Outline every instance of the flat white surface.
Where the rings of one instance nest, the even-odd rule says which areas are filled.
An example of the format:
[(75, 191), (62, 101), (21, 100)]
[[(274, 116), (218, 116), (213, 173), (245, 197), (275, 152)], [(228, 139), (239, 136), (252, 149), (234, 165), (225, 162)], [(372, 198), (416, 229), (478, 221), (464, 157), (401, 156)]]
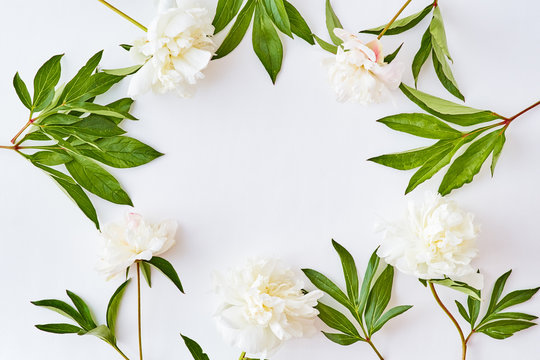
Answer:
[[(144, 348), (147, 360), (191, 358), (178, 336), (179, 331), (199, 341), (212, 359), (237, 359), (240, 352), (222, 341), (211, 320), (216, 305), (210, 280), (213, 270), (223, 270), (253, 255), (278, 256), (296, 267), (314, 267), (341, 282), (341, 267), (329, 241), (334, 237), (352, 252), (362, 270), (379, 239), (372, 226), (379, 218), (392, 219), (402, 215), (408, 198), (420, 200), (425, 190), (437, 190), (440, 174), (406, 198), (402, 194), (412, 172), (400, 172), (365, 161), (368, 157), (429, 144), (406, 134), (395, 133), (374, 121), (382, 116), (419, 109), (398, 92), (394, 102), (376, 106), (345, 105), (336, 103), (321, 62), (330, 55), (299, 40), (284, 39), (285, 55), (282, 71), (274, 87), (253, 52), (249, 34), (236, 51), (222, 60), (212, 62), (193, 100), (147, 94), (134, 104), (133, 112), (141, 121), (124, 123), (130, 134), (167, 154), (145, 167), (114, 171), (133, 199), (137, 211), (155, 219), (172, 218), (180, 223), (179, 243), (167, 255), (181, 276), (188, 295), (180, 295), (170, 282), (155, 272), (153, 289), (143, 289)], [(65, 288), (76, 292), (89, 302), (103, 323), (107, 300), (122, 279), (106, 282), (94, 269), (97, 258), (97, 234), (93, 226), (45, 175), (14, 153), (1, 150), (0, 207), (3, 276), (0, 285), (0, 359), (118, 359), (112, 348), (93, 337), (61, 336), (39, 332), (32, 325), (62, 320), (57, 314), (32, 306), (28, 301), (45, 298), (65, 298)], [(537, 18), (540, 11), (540, 3), (531, 1), (506, 1), (478, 2), (456, 0), (441, 2), (455, 75), (469, 106), (489, 109), (510, 116), (538, 99), (540, 85)], [(102, 67), (122, 67), (132, 64), (128, 55), (116, 45), (141, 37), (141, 31), (94, 1), (87, 0), (5, 1), (0, 12), (2, 51), (0, 86), (2, 109), (0, 132), (3, 145), (25, 123), (26, 109), (20, 104), (10, 83), (16, 70), (29, 84), (38, 67), (53, 54), (64, 53), (63, 76), (71, 76), (96, 50), (106, 49)], [(507, 290), (540, 286), (539, 200), (540, 114), (539, 109), (517, 120), (508, 131), (508, 139), (493, 180), (485, 167), (473, 182), (451, 196), (475, 214), (482, 227), (478, 265), (490, 286), (498, 275), (513, 267)], [(391, 305), (412, 304), (416, 307), (388, 324), (373, 340), (389, 360), (427, 359), (458, 360), (461, 346), (455, 329), (416, 279), (397, 273)], [(540, 326), (500, 342), (479, 334), (470, 343), (469, 360), (540, 359)], [(366, 343), (340, 347), (318, 335), (312, 338), (288, 342), (272, 359), (376, 359)], [(346, 28), (355, 31), (385, 23), (401, 5), (402, 0), (356, 1), (334, 0), (334, 7)], [(118, 322), (119, 345), (136, 360), (136, 287), (128, 288)], [(403, 40), (405, 44), (397, 59), (407, 64), (404, 82), (413, 83), (409, 67), (429, 20), (425, 20), (411, 32), (384, 39), (385, 52), (393, 51)], [(323, 0), (298, 0), (294, 2), (317, 34), (325, 37)], [(147, 25), (154, 14), (153, 2), (118, 0), (114, 3)], [(422, 90), (456, 101), (438, 83), (429, 59), (418, 82)], [(118, 220), (129, 209), (94, 198), (102, 223)], [(455, 313), (454, 299), (461, 295), (441, 289), (441, 297)], [(540, 296), (518, 310), (540, 314)], [(124, 81), (105, 100), (123, 97), (128, 85)], [(428, 1), (413, 1), (406, 15), (422, 9)]]

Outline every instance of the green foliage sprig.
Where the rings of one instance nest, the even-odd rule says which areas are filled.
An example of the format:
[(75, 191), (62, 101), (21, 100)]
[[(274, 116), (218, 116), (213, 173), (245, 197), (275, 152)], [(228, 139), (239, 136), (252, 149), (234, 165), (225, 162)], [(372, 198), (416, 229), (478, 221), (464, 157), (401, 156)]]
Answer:
[[(29, 120), (11, 141), (12, 146), (0, 146), (0, 148), (13, 150), (24, 157), (51, 177), (78, 206), (99, 230), (99, 220), (91, 200), (83, 189), (115, 204), (132, 205), (132, 201), (117, 179), (97, 162), (116, 168), (130, 168), (145, 164), (164, 155), (136, 139), (124, 135), (126, 132), (119, 126), (123, 119), (136, 120), (129, 112), (133, 99), (123, 98), (106, 105), (101, 105), (94, 102), (96, 97), (105, 93), (115, 84), (138, 70), (140, 66), (113, 70), (96, 70), (101, 60), (104, 51), (100, 51), (90, 58), (72, 79), (65, 84), (57, 86), (61, 76), (61, 68), (60, 61), (63, 55), (55, 55), (40, 68), (34, 78), (33, 98), (26, 85), (17, 72), (12, 82), (22, 104), (30, 111)], [(19, 139), (28, 128), (29, 132)]]
[(224, 40), (216, 52), (214, 59), (222, 58), (234, 50), (240, 43), (244, 37), (253, 19), (252, 41), (254, 50), (274, 84), (281, 68), (283, 56), (283, 46), (278, 31), (292, 38), (296, 35), (312, 45), (314, 44), (312, 32), (307, 23), (296, 8), (286, 0), (247, 0), (243, 7), (244, 0), (219, 0), (213, 22), (216, 34), (220, 32), (236, 17), (235, 21)]
[(384, 359), (372, 341), (372, 336), (377, 332), (391, 319), (409, 310), (412, 306), (407, 305), (397, 306), (385, 312), (390, 300), (392, 291), (394, 271), (393, 266), (380, 264), (380, 259), (375, 252), (371, 255), (361, 286), (355, 262), (351, 254), (336, 241), (332, 240), (333, 246), (341, 260), (346, 286), (346, 293), (324, 275), (314, 269), (303, 269), (304, 273), (317, 288), (323, 291), (343, 306), (349, 311), (361, 330), (362, 336), (359, 332), (357, 326), (353, 324), (345, 314), (319, 301), (317, 308), (320, 312), (319, 317), (330, 328), (340, 331), (336, 333), (322, 332), (330, 340), (341, 345), (350, 345), (359, 341), (367, 342), (380, 359)]
[[(400, 170), (410, 170), (419, 168), (411, 178), (405, 192), (407, 194), (449, 164), (448, 170), (443, 178), (438, 191), (443, 196), (471, 181), (480, 170), (485, 161), (492, 155), (491, 168), (492, 176), (506, 140), (505, 132), (511, 123), (518, 117), (540, 104), (540, 100), (512, 117), (505, 117), (489, 110), (481, 110), (454, 103), (419, 91), (401, 83), (400, 89), (409, 99), (431, 115), (420, 113), (405, 113), (390, 116), (377, 120), (394, 130), (411, 134), (420, 137), (439, 140), (434, 144), (428, 147), (418, 148), (403, 152), (383, 155), (371, 158), (369, 160), (385, 166)], [(449, 122), (467, 129), (462, 131), (448, 125)], [(465, 151), (453, 160), (458, 150), (466, 147)]]

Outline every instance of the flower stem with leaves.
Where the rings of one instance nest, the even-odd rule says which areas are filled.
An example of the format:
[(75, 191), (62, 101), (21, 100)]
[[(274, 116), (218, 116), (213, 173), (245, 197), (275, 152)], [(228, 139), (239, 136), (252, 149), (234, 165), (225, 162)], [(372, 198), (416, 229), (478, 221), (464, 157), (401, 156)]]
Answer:
[(390, 27), (396, 20), (399, 16), (405, 9), (410, 3), (413, 0), (407, 0), (404, 4), (390, 21), (386, 26), (379, 34), (377, 37), (378, 40), (380, 40)]

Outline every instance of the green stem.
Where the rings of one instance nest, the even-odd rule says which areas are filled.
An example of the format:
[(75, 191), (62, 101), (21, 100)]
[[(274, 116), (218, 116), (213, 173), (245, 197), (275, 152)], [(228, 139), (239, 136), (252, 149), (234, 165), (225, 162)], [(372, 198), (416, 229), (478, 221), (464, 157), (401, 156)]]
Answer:
[(125, 360), (129, 360), (129, 359), (116, 345), (112, 345), (113, 347)]
[(143, 25), (117, 8), (112, 5), (106, 1), (104, 0), (97, 0), (101, 3), (113, 11), (141, 29), (146, 32), (149, 30)]
[(390, 27), (404, 10), (409, 4), (412, 0), (407, 0), (405, 3), (395, 15), (381, 32), (378, 36), (377, 38), (379, 41), (382, 37)]
[(242, 352), (239, 358), (239, 360), (244, 360), (245, 358), (246, 352)]
[(461, 340), (462, 348), (462, 360), (466, 360), (467, 344), (463, 332), (457, 321), (454, 317), (442, 302), (437, 293), (433, 284), (433, 283), (429, 282), (429, 286), (432, 293), (435, 299), (438, 304), (451, 320), (455, 326), (459, 334)]
[(365, 339), (364, 339), (371, 347), (377, 355), (378, 356), (380, 360), (384, 360), (384, 359), (381, 354), (375, 346), (370, 338), (367, 333), (363, 324), (360, 313), (359, 314), (358, 309), (355, 308), (355, 312), (353, 314), (354, 317), (357, 321), (360, 326), (361, 329)]
[(141, 295), (140, 274), (140, 264), (137, 260), (136, 266), (137, 270), (137, 283), (138, 305), (138, 339), (140, 360), (143, 360), (142, 341), (142, 333), (141, 312)]

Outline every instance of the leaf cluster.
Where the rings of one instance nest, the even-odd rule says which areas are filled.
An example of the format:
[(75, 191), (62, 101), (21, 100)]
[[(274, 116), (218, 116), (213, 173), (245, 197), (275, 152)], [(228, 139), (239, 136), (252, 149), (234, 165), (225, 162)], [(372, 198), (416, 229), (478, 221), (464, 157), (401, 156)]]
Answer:
[(460, 315), (471, 325), (471, 332), (475, 332), (482, 333), (496, 339), (505, 339), (512, 336), (517, 332), (536, 325), (533, 321), (537, 319), (537, 316), (519, 312), (510, 312), (502, 311), (508, 308), (525, 302), (532, 298), (540, 288), (529, 289), (512, 291), (501, 298), (506, 282), (511, 273), (511, 270), (498, 277), (494, 285), (488, 307), (483, 317), (479, 320), (481, 305), (480, 300), (469, 296), (467, 300), (467, 309), (460, 301), (455, 301)]
[(348, 251), (336, 241), (332, 240), (333, 246), (341, 260), (346, 286), (346, 293), (326, 276), (314, 269), (303, 269), (304, 273), (317, 288), (323, 291), (347, 309), (363, 333), (361, 335), (357, 326), (342, 312), (320, 302), (317, 307), (319, 311), (319, 317), (327, 326), (338, 331), (338, 333), (322, 332), (329, 340), (342, 345), (350, 345), (359, 341), (369, 342), (373, 334), (377, 332), (391, 319), (403, 313), (412, 307), (408, 305), (397, 306), (385, 312), (390, 300), (392, 291), (394, 271), (393, 266), (380, 264), (380, 259), (376, 254), (376, 250), (371, 256), (361, 285), (354, 259)]
[[(139, 260), (140, 269), (147, 284), (150, 288), (152, 286), (151, 275), (151, 265), (157, 269), (165, 275), (175, 286), (180, 292), (184, 293), (184, 290), (182, 284), (178, 275), (172, 264), (167, 260), (163, 258), (154, 256), (149, 260)], [(126, 278), (128, 277), (130, 268), (128, 267), (126, 270)]]
[[(49, 175), (99, 229), (99, 222), (95, 208), (85, 190), (113, 203), (127, 205), (132, 205), (131, 199), (116, 178), (97, 162), (116, 168), (130, 168), (145, 164), (163, 155), (139, 140), (124, 135), (126, 131), (119, 126), (123, 119), (137, 120), (129, 113), (133, 100), (129, 98), (124, 98), (106, 105), (100, 105), (94, 102), (96, 97), (105, 93), (115, 84), (139, 69), (139, 66), (122, 69), (96, 71), (104, 52), (100, 51), (90, 58), (72, 79), (65, 84), (57, 87), (61, 74), (60, 61), (63, 55), (57, 55), (48, 60), (38, 71), (34, 79), (34, 92), (32, 98), (26, 86), (17, 72), (13, 82), (16, 91), (22, 103), (30, 112), (31, 131), (15, 144), (15, 149), (35, 166)], [(23, 149), (40, 150), (31, 154), (22, 153)], [(32, 141), (32, 146), (21, 146), (28, 141)], [(67, 172), (55, 167), (62, 166)]]
[(61, 334), (94, 335), (104, 341), (120, 352), (117, 346), (116, 333), (116, 324), (117, 316), (123, 295), (130, 280), (127, 280), (119, 286), (110, 299), (107, 307), (106, 316), (106, 324), (98, 325), (91, 310), (84, 300), (74, 293), (68, 290), (66, 292), (74, 306), (71, 305), (61, 300), (51, 299), (41, 300), (32, 302), (33, 305), (50, 309), (75, 322), (77, 325), (66, 323), (60, 323), (36, 325), (39, 330), (50, 333)]
[(219, 59), (229, 54), (241, 43), (253, 19), (252, 41), (253, 49), (268, 73), (274, 84), (281, 68), (283, 56), (283, 47), (278, 31), (292, 38), (293, 33), (313, 46), (314, 42), (311, 30), (306, 22), (297, 9), (286, 0), (247, 0), (243, 7), (244, 0), (219, 0), (213, 22), (216, 34), (222, 31), (232, 20), (236, 19), (224, 40), (216, 52), (214, 59)]
[[(472, 108), (429, 95), (401, 83), (400, 88), (409, 99), (431, 115), (420, 113), (405, 113), (390, 116), (377, 120), (395, 131), (403, 132), (419, 137), (438, 140), (433, 145), (397, 153), (388, 154), (368, 159), (379, 164), (401, 170), (410, 170), (419, 168), (412, 176), (406, 189), (406, 194), (450, 164), (438, 190), (441, 195), (445, 195), (471, 181), (492, 154), (491, 169), (492, 176), (505, 142), (505, 132), (509, 123), (505, 121), (493, 123), (494, 120), (501, 119), (500, 115), (488, 110), (480, 110)], [(453, 127), (449, 123), (468, 128), (465, 132)], [(463, 153), (455, 157), (460, 149), (465, 149)], [(489, 125), (477, 126), (490, 121)]]
[[(435, 2), (427, 6), (422, 10), (414, 14), (395, 21), (383, 35), (393, 35), (400, 34), (414, 27), (429, 14), (433, 12), (431, 21), (422, 38), (420, 47), (414, 58), (412, 65), (412, 71), (416, 87), (421, 69), (431, 53), (434, 69), (441, 83), (451, 94), (464, 101), (464, 97), (459, 89), (448, 62), (452, 60), (448, 47), (444, 24), (440, 8), (435, 0)], [(365, 33), (379, 35), (386, 26), (382, 25), (375, 28), (361, 31), (361, 33)]]

